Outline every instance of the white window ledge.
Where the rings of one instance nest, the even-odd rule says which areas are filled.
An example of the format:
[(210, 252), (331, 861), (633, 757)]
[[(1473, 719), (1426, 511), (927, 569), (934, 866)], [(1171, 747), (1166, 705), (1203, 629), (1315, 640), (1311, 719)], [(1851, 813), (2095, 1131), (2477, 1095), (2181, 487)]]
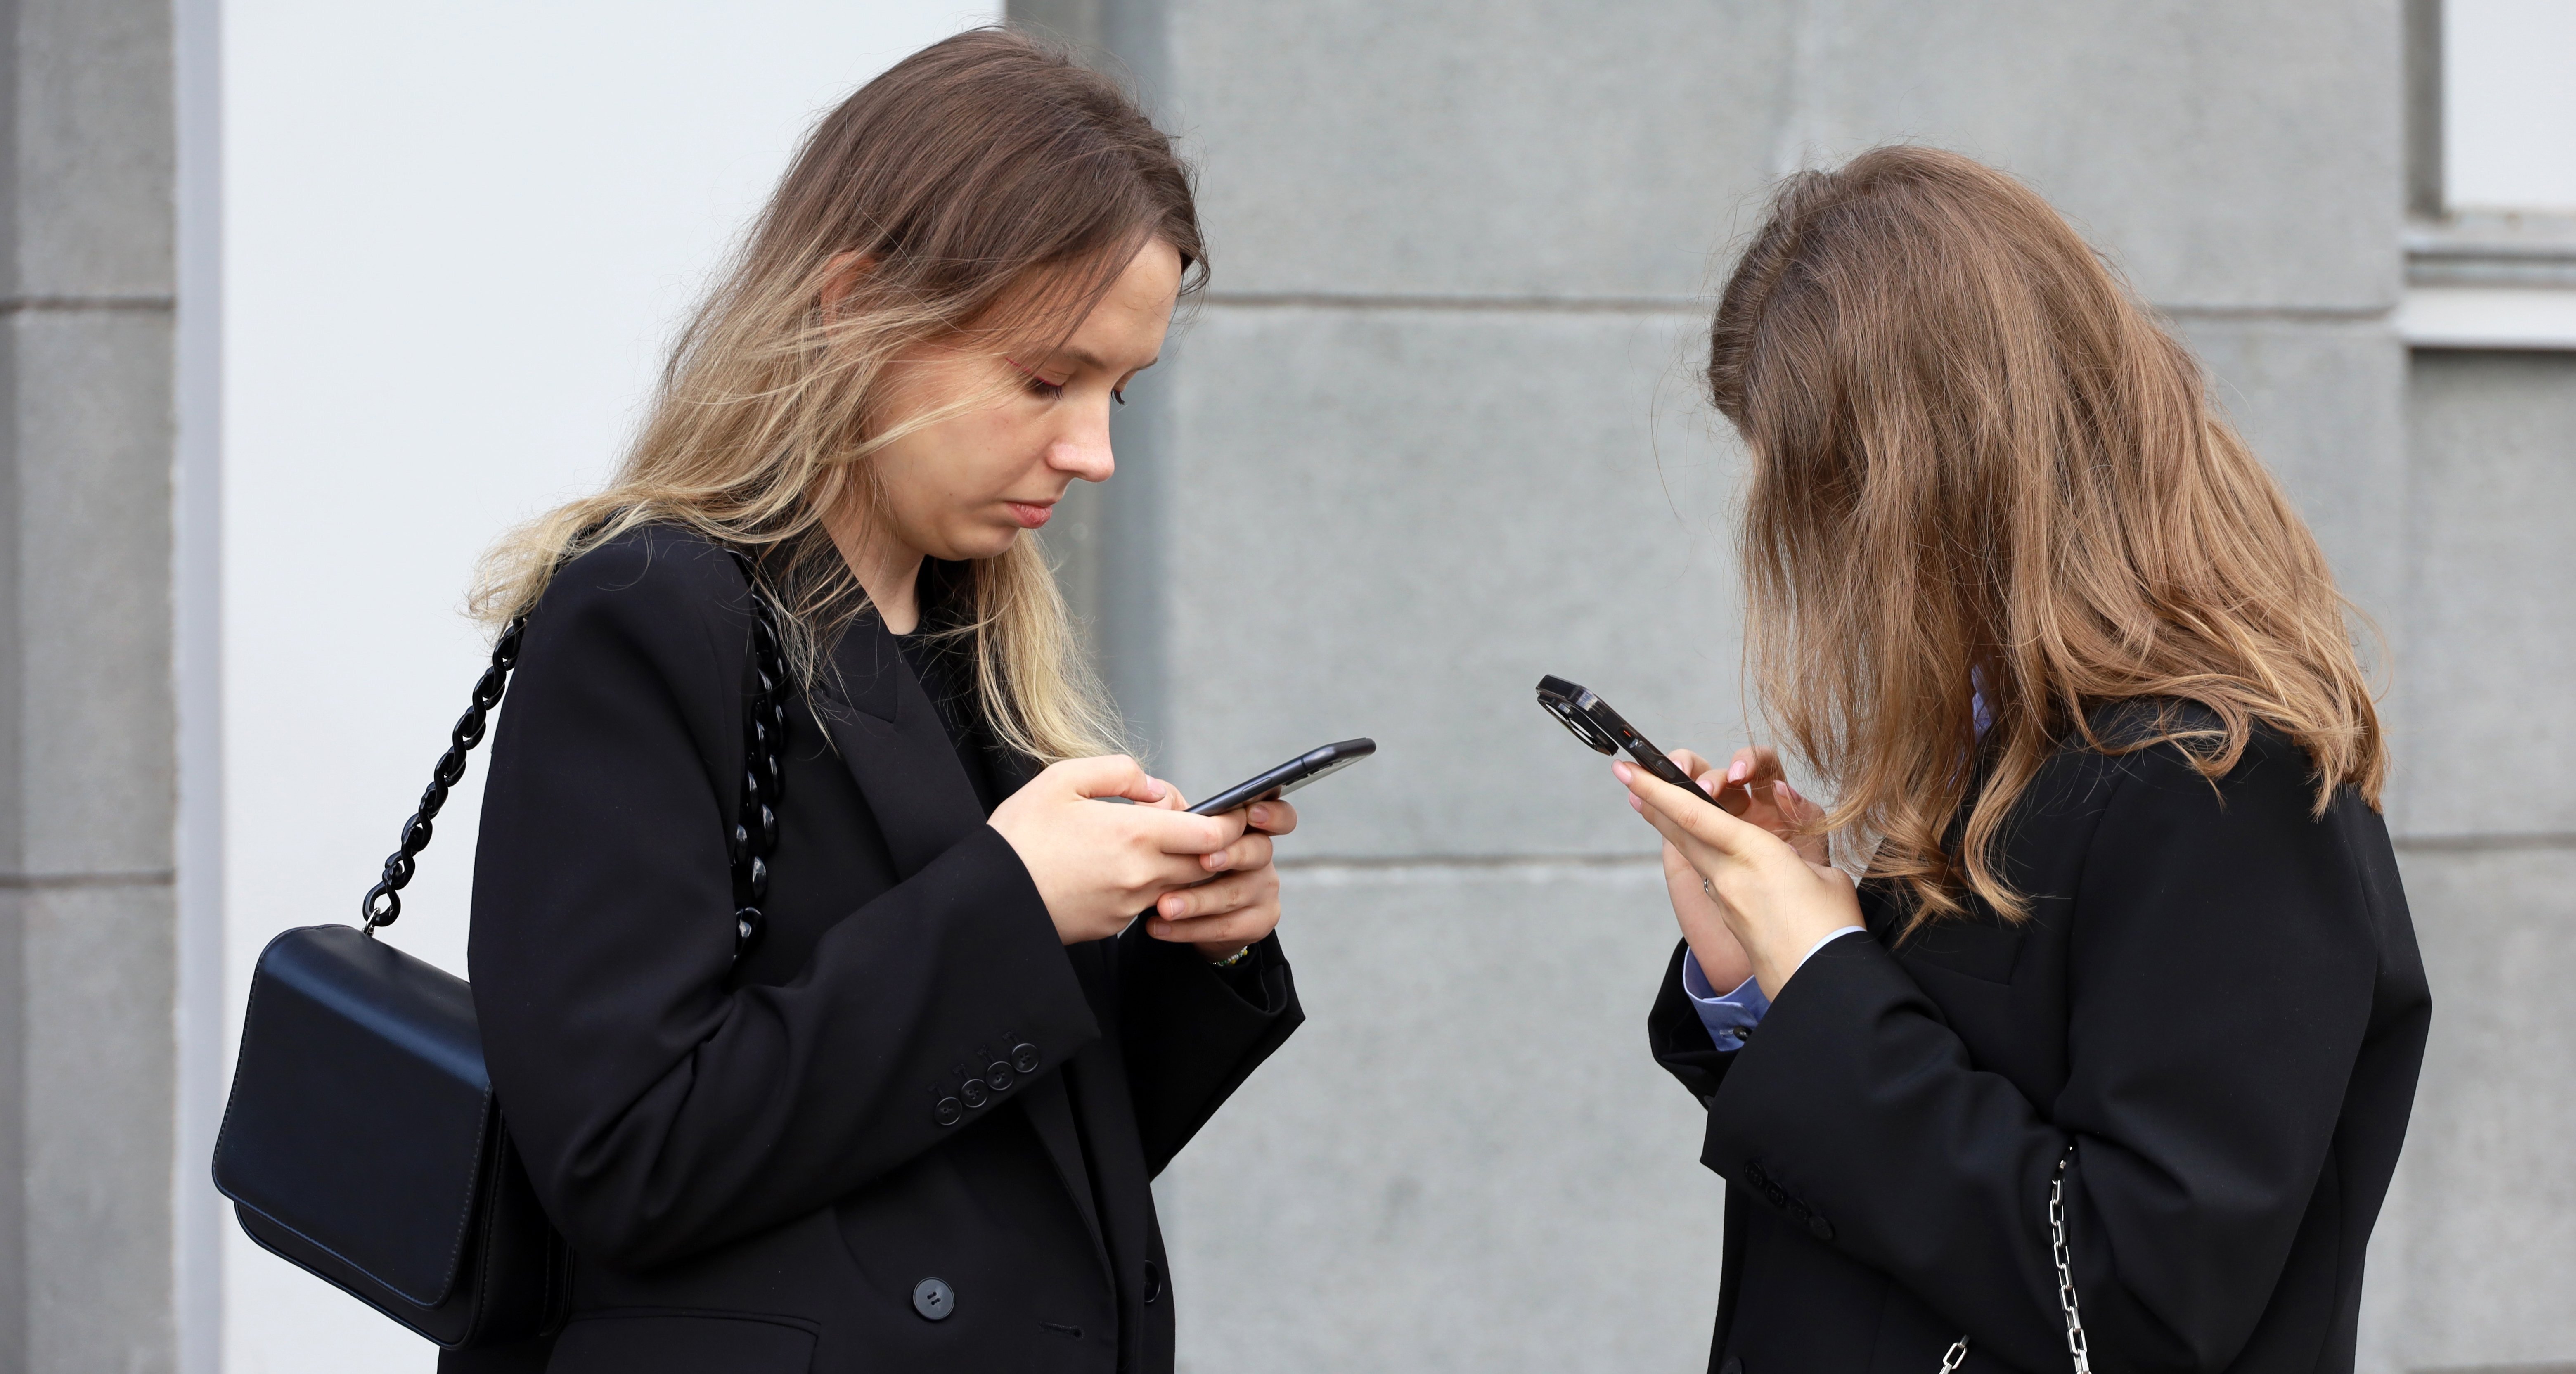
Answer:
[(2416, 222), (2406, 237), (2408, 285), (2396, 317), (2397, 332), (2411, 346), (2423, 348), (2576, 350), (2576, 216), (2494, 214), (2454, 216), (2438, 223)]

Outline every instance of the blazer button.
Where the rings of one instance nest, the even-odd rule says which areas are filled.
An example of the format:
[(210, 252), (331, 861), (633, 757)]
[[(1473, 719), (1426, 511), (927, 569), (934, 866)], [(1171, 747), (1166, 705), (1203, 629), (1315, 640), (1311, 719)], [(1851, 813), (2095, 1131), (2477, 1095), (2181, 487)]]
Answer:
[(950, 1286), (940, 1279), (934, 1277), (921, 1280), (912, 1291), (912, 1305), (923, 1318), (934, 1321), (946, 1320), (955, 1310), (955, 1296)]
[(934, 1120), (937, 1125), (943, 1127), (953, 1126), (963, 1119), (964, 1111), (963, 1103), (953, 1096), (939, 1098), (934, 1108)]
[(1149, 1306), (1157, 1303), (1164, 1292), (1164, 1279), (1161, 1267), (1155, 1261), (1149, 1260), (1144, 1264), (1145, 1282), (1144, 1302)]
[(961, 1086), (959, 1094), (969, 1108), (979, 1108), (989, 1100), (986, 1083), (981, 1079), (968, 1079)]
[(1038, 1047), (1029, 1043), (1021, 1043), (1013, 1048), (1011, 1055), (1011, 1066), (1020, 1074), (1034, 1074), (1039, 1068), (1042, 1061)]
[(1007, 1091), (1014, 1081), (1014, 1070), (1008, 1062), (997, 1060), (987, 1065), (984, 1076), (993, 1091), (997, 1093)]
[(1828, 1242), (1832, 1241), (1835, 1234), (1834, 1229), (1827, 1220), (1820, 1215), (1810, 1213), (1806, 1223), (1808, 1231), (1818, 1240)]

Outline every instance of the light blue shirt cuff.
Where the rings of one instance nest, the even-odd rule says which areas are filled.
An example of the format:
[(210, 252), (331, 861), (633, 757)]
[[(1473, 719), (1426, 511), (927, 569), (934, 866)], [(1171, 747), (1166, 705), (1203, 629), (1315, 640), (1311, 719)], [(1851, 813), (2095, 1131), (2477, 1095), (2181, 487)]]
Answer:
[[(1694, 954), (1686, 951), (1682, 971), (1682, 986), (1717, 1049), (1723, 1053), (1740, 1049), (1770, 1007), (1770, 999), (1764, 995), (1755, 979), (1749, 978), (1733, 990), (1720, 995), (1713, 990)], [(1815, 942), (1801, 959), (1800, 964), (1831, 941), (1864, 931), (1860, 926), (1839, 928)]]

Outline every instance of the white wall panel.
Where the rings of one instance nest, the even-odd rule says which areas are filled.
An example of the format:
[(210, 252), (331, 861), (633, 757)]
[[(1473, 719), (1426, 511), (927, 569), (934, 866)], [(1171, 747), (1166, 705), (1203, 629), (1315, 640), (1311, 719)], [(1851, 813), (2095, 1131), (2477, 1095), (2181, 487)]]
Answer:
[[(546, 4), (335, 5), (306, 0), (232, 0), (224, 9), (225, 330), (223, 567), (227, 1006), (234, 1020), (258, 948), (282, 927), (349, 919), (414, 800), (486, 652), (479, 632), (457, 612), (476, 556), (504, 527), (601, 481), (639, 413), (667, 338), (816, 115), (906, 52), (999, 12), (970, 0), (553, 0)], [(235, 1374), (431, 1369), (432, 1347), (227, 1232), (224, 1366)], [(452, 800), (394, 940), (461, 971), (480, 767)]]
[(2576, 81), (2569, 76), (2570, 57), (2576, 57), (2576, 5), (2564, 0), (2443, 0), (2443, 104), (2445, 200), (2454, 208), (2532, 210), (2576, 215)]

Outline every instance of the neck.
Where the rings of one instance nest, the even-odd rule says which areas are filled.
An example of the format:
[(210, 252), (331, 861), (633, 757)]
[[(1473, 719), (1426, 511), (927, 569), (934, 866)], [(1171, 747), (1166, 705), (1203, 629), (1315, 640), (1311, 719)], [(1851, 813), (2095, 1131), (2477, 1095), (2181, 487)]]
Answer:
[(825, 520), (826, 529), (888, 631), (898, 636), (912, 633), (919, 625), (918, 579), (925, 555), (884, 534), (876, 524), (855, 513)]

